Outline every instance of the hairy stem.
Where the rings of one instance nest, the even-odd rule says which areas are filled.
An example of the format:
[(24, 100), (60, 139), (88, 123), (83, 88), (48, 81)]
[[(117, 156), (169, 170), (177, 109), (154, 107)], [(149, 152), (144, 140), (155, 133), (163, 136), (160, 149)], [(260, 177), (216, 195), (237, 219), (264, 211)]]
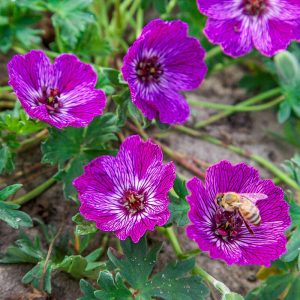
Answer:
[[(236, 108), (246, 107), (254, 104), (261, 101), (280, 94), (281, 93), (281, 89), (279, 88), (275, 88), (268, 91), (255, 96), (248, 99), (236, 105)], [(202, 128), (215, 122), (225, 117), (232, 115), (235, 111), (225, 111), (214, 115), (206, 120), (196, 123), (195, 128)]]
[(225, 110), (229, 112), (242, 112), (261, 111), (273, 107), (282, 102), (285, 98), (281, 96), (269, 102), (264, 104), (259, 105), (247, 106), (229, 105), (225, 104), (215, 103), (207, 101), (203, 101), (193, 100), (188, 101), (190, 105), (195, 106), (204, 107), (217, 110)]
[(176, 130), (189, 135), (206, 141), (212, 144), (220, 146), (233, 152), (252, 160), (256, 162), (281, 180), (288, 185), (296, 190), (300, 190), (300, 186), (283, 171), (276, 166), (271, 162), (264, 158), (258, 155), (252, 153), (237, 146), (233, 145), (227, 144), (218, 139), (207, 134), (204, 134), (190, 128), (183, 126), (176, 126)]
[(51, 178), (44, 182), (40, 185), (35, 188), (31, 191), (20, 197), (11, 201), (13, 203), (20, 205), (22, 205), (26, 203), (35, 198), (41, 194), (57, 182), (57, 179), (53, 177), (51, 177)]

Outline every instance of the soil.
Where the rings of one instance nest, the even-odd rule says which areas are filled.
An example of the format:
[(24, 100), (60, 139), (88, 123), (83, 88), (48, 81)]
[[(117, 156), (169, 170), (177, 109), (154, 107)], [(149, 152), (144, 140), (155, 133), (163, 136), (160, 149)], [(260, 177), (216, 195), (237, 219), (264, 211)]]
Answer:
[[(293, 150), (272, 137), (271, 132), (277, 132), (281, 130), (276, 120), (276, 115), (273, 110), (254, 113), (239, 113), (206, 127), (205, 131), (213, 135), (271, 160), (278, 165), (293, 155)], [(76, 204), (64, 200), (61, 185), (57, 184), (23, 207), (33, 217), (42, 218), (45, 223), (59, 227), (62, 220), (66, 220), (64, 230), (71, 230), (72, 226), (71, 216), (76, 213)], [(239, 88), (237, 83), (243, 75), (243, 70), (237, 67), (231, 67), (225, 71), (209, 77), (199, 90), (187, 95), (187, 97), (201, 100), (232, 104), (247, 98), (245, 90)], [(245, 161), (259, 168), (263, 177), (272, 177), (269, 173), (252, 162), (229, 151), (200, 140), (176, 133), (172, 133), (163, 141), (173, 149), (205, 161), (210, 164), (226, 158), (234, 163)], [(256, 266), (243, 267), (233, 266), (228, 266), (221, 261), (209, 259), (206, 253), (202, 253), (197, 259), (198, 263), (212, 275), (227, 285), (234, 291), (244, 295), (258, 284), (255, 275), (258, 269)], [(27, 265), (0, 265), (0, 300), (17, 299), (46, 299), (42, 298), (30, 298), (35, 293), (31, 288), (22, 284), (21, 279), (31, 266)], [(52, 281), (53, 293), (49, 299), (68, 300), (73, 300), (81, 295), (78, 283), (63, 273), (54, 274)], [(29, 176), (21, 177), (18, 182), (25, 184), (21, 194), (30, 190), (51, 176), (55, 172), (51, 170), (42, 174), (35, 172)], [(0, 221), (0, 253), (4, 252), (7, 247), (17, 239), (18, 233)], [(40, 161), (40, 152), (38, 148), (21, 155), (18, 160), (18, 171), (29, 168)], [(158, 269), (169, 260), (174, 259), (174, 255), (169, 245), (165, 242), (159, 261)], [(214, 113), (207, 109), (193, 108), (191, 122), (205, 119)], [(179, 228), (180, 239), (186, 250), (195, 248), (196, 244), (186, 238), (183, 228)], [(150, 233), (150, 239), (154, 241), (163, 240), (161, 236), (155, 233)], [(37, 231), (36, 227), (25, 231), (34, 236)], [(185, 170), (179, 167), (180, 172), (189, 177), (193, 176)], [(220, 299), (220, 295), (214, 294), (211, 299)], [(42, 166), (41, 170), (45, 170), (50, 166)], [(7, 182), (11, 183), (10, 178), (5, 178)], [(1, 64), (2, 69), (5, 64)]]

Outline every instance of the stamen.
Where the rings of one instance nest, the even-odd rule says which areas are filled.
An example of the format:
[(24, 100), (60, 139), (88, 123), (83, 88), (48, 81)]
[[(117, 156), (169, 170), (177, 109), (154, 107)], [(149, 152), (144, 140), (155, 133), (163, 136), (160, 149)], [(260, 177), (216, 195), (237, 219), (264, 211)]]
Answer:
[(217, 235), (223, 239), (230, 241), (231, 240), (239, 234), (241, 226), (243, 225), (243, 221), (237, 211), (231, 212), (226, 211), (220, 207), (220, 208), (217, 209), (215, 216), (215, 228), (214, 230), (216, 235)]
[(267, 0), (244, 0), (244, 13), (248, 15), (255, 16), (257, 16), (263, 13), (265, 10), (267, 6)]
[(124, 205), (124, 206), (130, 214), (134, 214), (141, 211), (145, 208), (145, 194), (142, 192), (137, 192), (131, 189), (128, 189), (124, 194), (124, 196), (122, 200)]
[(146, 85), (152, 82), (159, 82), (160, 78), (163, 73), (162, 65), (158, 62), (158, 56), (154, 56), (150, 58), (142, 58), (136, 66), (136, 72), (138, 79)]
[(37, 104), (43, 104), (46, 106), (48, 113), (52, 113), (56, 112), (63, 106), (60, 100), (59, 101), (60, 93), (60, 92), (58, 88), (49, 88), (43, 87), (42, 90), (42, 96), (39, 100), (38, 98)]

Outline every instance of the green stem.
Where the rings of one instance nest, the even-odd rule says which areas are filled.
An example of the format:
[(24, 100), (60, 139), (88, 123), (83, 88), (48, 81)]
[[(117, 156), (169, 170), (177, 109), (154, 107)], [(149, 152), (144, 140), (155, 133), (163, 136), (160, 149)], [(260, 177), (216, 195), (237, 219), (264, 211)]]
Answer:
[(260, 111), (265, 110), (277, 105), (285, 99), (283, 96), (281, 96), (269, 102), (264, 104), (259, 105), (247, 106), (230, 105), (217, 103), (210, 102), (206, 101), (202, 101), (192, 100), (188, 101), (190, 105), (204, 107), (219, 110), (225, 110), (231, 112), (243, 112)]
[[(279, 88), (275, 88), (260, 94), (256, 96), (252, 97), (247, 100), (244, 101), (237, 105), (236, 104), (236, 108), (246, 107), (254, 104), (261, 101), (280, 94), (281, 93), (281, 89)], [(217, 121), (234, 113), (234, 111), (224, 111), (226, 112), (221, 112), (203, 121), (196, 123), (195, 128), (202, 128)]]
[(182, 259), (186, 259), (196, 256), (201, 253), (201, 250), (199, 249), (192, 249), (192, 250), (182, 253), (182, 255), (180, 255), (181, 260)]
[(41, 194), (57, 182), (57, 179), (53, 177), (52, 177), (46, 181), (31, 191), (20, 197), (10, 202), (20, 205), (22, 205), (35, 198)]
[(177, 257), (181, 257), (183, 254), (183, 252), (180, 245), (178, 240), (175, 234), (173, 227), (169, 227), (165, 228), (165, 234), (168, 238), (170, 241), (175, 252)]
[(61, 39), (58, 27), (56, 27), (58, 26), (54, 27), (55, 31), (55, 34), (56, 42), (59, 52), (62, 53), (64, 52), (64, 48), (63, 43)]
[(199, 275), (205, 280), (212, 284), (221, 294), (227, 294), (231, 293), (230, 289), (223, 283), (219, 281), (209, 274), (203, 269), (197, 266), (196, 265), (193, 269), (193, 273)]
[[(223, 283), (219, 281), (209, 274), (199, 266), (195, 266), (193, 269), (193, 273), (196, 274), (200, 275), (203, 279), (210, 283), (218, 290), (223, 294), (225, 294), (230, 293), (230, 289)], [(178, 258), (181, 259), (184, 254), (182, 250), (179, 242), (172, 227), (169, 227), (165, 228), (159, 227), (159, 230), (165, 234), (168, 238)]]
[(252, 160), (256, 162), (267, 170), (269, 171), (285, 183), (296, 190), (300, 190), (300, 186), (284, 172), (272, 163), (264, 158), (258, 155), (252, 153), (237, 146), (226, 144), (220, 140), (207, 134), (205, 134), (184, 126), (176, 126), (176, 130), (194, 137), (199, 138), (208, 142), (212, 144), (220, 146), (233, 152)]
[(218, 46), (213, 47), (211, 50), (210, 50), (206, 52), (205, 59), (206, 60), (210, 60), (216, 56), (222, 53), (222, 49)]
[(171, 0), (168, 4), (166, 8), (166, 9), (165, 13), (161, 15), (161, 19), (168, 19), (166, 18), (170, 17), (170, 15), (172, 11), (175, 7), (177, 3), (177, 0)]
[(136, 37), (139, 37), (141, 33), (143, 26), (143, 19), (144, 15), (142, 14), (144, 13), (142, 8), (139, 8), (137, 12), (136, 30)]
[(15, 103), (8, 101), (4, 102), (0, 102), (0, 109), (4, 108), (5, 109), (10, 109), (14, 108), (15, 104)]
[(21, 152), (23, 152), (37, 145), (46, 138), (48, 134), (48, 130), (46, 129), (44, 129), (32, 137), (25, 140), (20, 143), (20, 146), (18, 150), (19, 154)]
[(6, 92), (10, 92), (13, 91), (11, 87), (9, 86), (1, 86), (0, 89), (0, 93)]

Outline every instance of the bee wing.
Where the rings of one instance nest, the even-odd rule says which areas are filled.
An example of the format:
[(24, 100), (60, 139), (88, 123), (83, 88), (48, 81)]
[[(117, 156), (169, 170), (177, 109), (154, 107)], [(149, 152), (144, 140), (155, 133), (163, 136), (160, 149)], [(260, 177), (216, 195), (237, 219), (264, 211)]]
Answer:
[(263, 200), (268, 198), (269, 197), (265, 194), (261, 193), (240, 193), (239, 195), (242, 197), (246, 198), (254, 203), (255, 203), (259, 200)]

